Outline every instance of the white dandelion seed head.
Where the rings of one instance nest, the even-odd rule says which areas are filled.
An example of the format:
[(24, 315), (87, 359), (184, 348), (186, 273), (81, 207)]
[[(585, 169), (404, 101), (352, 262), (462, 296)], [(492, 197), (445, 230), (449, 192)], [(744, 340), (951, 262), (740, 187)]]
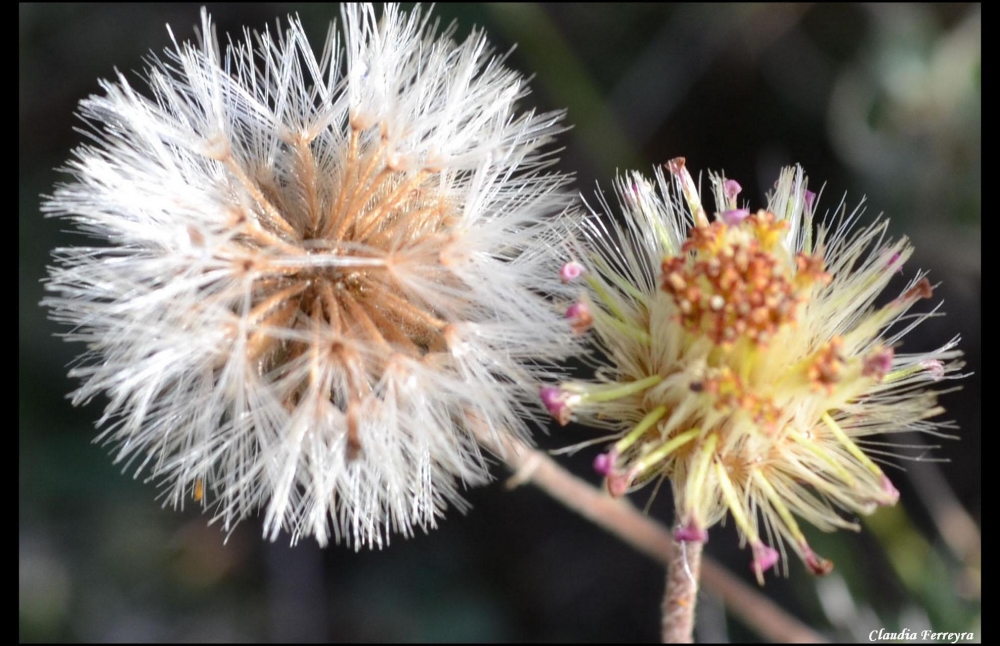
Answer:
[(221, 45), (204, 10), (199, 44), (178, 43), (150, 63), (142, 91), (120, 74), (80, 105), (91, 142), (77, 149), (68, 167), (74, 181), (57, 189), (44, 208), (102, 242), (56, 250), (45, 302), (55, 319), (73, 327), (66, 337), (89, 346), (70, 374), (82, 379), (74, 403), (108, 394), (101, 437), (117, 445), (116, 460), (165, 485), (164, 500), (179, 508), (189, 496), (214, 510), (225, 529), (260, 509), (268, 538), (286, 529), (293, 536), (381, 546), (390, 533), (432, 528), (448, 502), (461, 507), (460, 489), (488, 479), (485, 459), (472, 433), (526, 435), (525, 418), (534, 414), (533, 383), (567, 352), (567, 323), (542, 295), (549, 284), (560, 285), (559, 265), (538, 248), (551, 235), (540, 221), (566, 208), (565, 176), (545, 171), (554, 160), (546, 146), (561, 129), (561, 115), (518, 111), (526, 85), (493, 54), (481, 31), (458, 43), (435, 29), (424, 12), (387, 5), (380, 19), (368, 4), (343, 8), (343, 41), (333, 29), (318, 57), (294, 17), (283, 34), (247, 34)]

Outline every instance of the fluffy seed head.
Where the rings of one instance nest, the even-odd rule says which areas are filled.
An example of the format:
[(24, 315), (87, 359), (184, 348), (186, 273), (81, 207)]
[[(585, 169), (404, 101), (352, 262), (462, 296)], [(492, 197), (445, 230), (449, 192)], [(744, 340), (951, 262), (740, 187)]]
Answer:
[(906, 314), (916, 302), (933, 294), (926, 276), (918, 273), (899, 296), (881, 307), (874, 302), (912, 252), (906, 240), (887, 240), (885, 221), (851, 232), (860, 211), (842, 217), (829, 228), (813, 226), (814, 196), (800, 167), (784, 169), (764, 210), (737, 203), (740, 184), (720, 176), (710, 178), (718, 213), (710, 219), (682, 157), (668, 163), (669, 175), (657, 174), (658, 191), (640, 174), (630, 174), (616, 184), (626, 218), (609, 230), (596, 215), (584, 224), (579, 248), (572, 250), (585, 266), (581, 303), (588, 304), (589, 326), (609, 362), (593, 382), (568, 382), (543, 389), (548, 410), (564, 425), (572, 419), (613, 429), (614, 444), (594, 462), (612, 495), (621, 495), (652, 480), (667, 478), (672, 482), (678, 517), (677, 540), (707, 541), (706, 529), (730, 513), (753, 554), (752, 568), (759, 578), (781, 560), (771, 541), (783, 551), (786, 541), (815, 574), (828, 573), (833, 564), (812, 552), (795, 518), (802, 518), (825, 530), (859, 527), (837, 510), (859, 515), (896, 502), (899, 494), (871, 456), (886, 454), (865, 443), (869, 435), (907, 430), (933, 431), (944, 424), (928, 420), (941, 412), (928, 385), (955, 374), (956, 339), (929, 354), (898, 353), (902, 336), (930, 314)]
[(117, 456), (163, 484), (166, 502), (181, 507), (188, 496), (215, 509), (225, 528), (261, 508), (271, 539), (283, 528), (325, 542), (343, 537), (355, 545), (381, 545), (390, 532), (432, 527), (447, 502), (460, 503), (459, 488), (488, 478), (474, 434), (525, 433), (523, 414), (530, 411), (543, 365), (528, 360), (564, 353), (562, 333), (569, 324), (540, 296), (549, 281), (559, 286), (559, 265), (548, 261), (539, 221), (564, 207), (563, 176), (544, 172), (553, 159), (543, 148), (559, 129), (560, 115), (518, 112), (516, 103), (527, 93), (522, 78), (493, 56), (481, 32), (458, 45), (417, 10), (408, 14), (389, 4), (379, 20), (370, 4), (343, 9), (343, 37), (333, 30), (317, 58), (296, 18), (282, 35), (252, 34), (223, 48), (203, 10), (201, 43), (179, 43), (149, 65), (146, 90), (134, 89), (123, 74), (80, 105), (93, 143), (77, 149), (69, 167), (75, 181), (58, 189), (45, 207), (101, 241), (97, 246), (58, 249), (46, 301), (54, 318), (74, 326), (68, 337), (89, 344), (72, 374), (83, 379), (75, 403), (108, 393), (103, 437), (118, 444)]

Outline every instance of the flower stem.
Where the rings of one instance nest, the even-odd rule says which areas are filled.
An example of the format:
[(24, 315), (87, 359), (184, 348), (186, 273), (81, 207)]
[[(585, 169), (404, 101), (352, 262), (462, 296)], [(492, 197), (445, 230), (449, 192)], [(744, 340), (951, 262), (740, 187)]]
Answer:
[[(529, 482), (557, 501), (618, 538), (636, 550), (665, 565), (669, 565), (675, 551), (675, 544), (667, 528), (646, 516), (625, 499), (613, 499), (604, 492), (569, 473), (542, 451), (536, 450), (509, 436), (497, 437), (483, 428), (473, 428), (478, 440), (506, 462), (513, 475), (508, 482), (509, 489)], [(775, 603), (707, 557), (701, 562), (701, 582), (705, 589), (721, 598), (729, 611), (766, 640), (778, 643), (826, 643), (822, 636), (786, 612)]]
[(703, 544), (697, 541), (676, 543), (667, 568), (666, 589), (662, 607), (662, 630), (661, 634), (663, 643), (693, 643), (694, 616), (700, 577), (701, 559)]

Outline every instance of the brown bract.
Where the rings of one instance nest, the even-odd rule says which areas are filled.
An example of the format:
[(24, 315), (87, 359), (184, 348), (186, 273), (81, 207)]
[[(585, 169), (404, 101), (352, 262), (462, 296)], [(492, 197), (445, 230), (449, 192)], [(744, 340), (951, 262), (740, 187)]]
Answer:
[[(439, 282), (445, 289), (462, 289), (448, 267), (460, 258), (454, 236), (455, 208), (447, 194), (448, 179), (437, 169), (405, 169), (387, 151), (383, 136), (351, 126), (345, 158), (333, 164), (321, 164), (308, 136), (294, 137), (285, 151), (292, 164), (287, 177), (263, 167), (247, 174), (228, 146), (220, 146), (216, 157), (228, 171), (232, 182), (251, 196), (254, 202), (232, 212), (233, 237), (227, 252), (237, 274), (252, 282), (249, 313), (232, 333), (245, 335), (241, 346), (261, 374), (286, 372), (288, 364), (309, 361), (308, 375), (284, 394), (285, 409), (293, 410), (304, 392), (333, 371), (346, 377), (343, 384), (324, 383), (333, 404), (356, 419), (359, 402), (369, 395), (397, 354), (416, 360), (448, 351), (447, 315), (408, 291), (397, 277), (399, 267)], [(348, 454), (354, 459), (362, 446), (356, 423), (348, 425)], [(299, 262), (319, 254), (335, 262)], [(239, 315), (244, 304), (234, 304), (234, 314)], [(201, 235), (192, 230), (192, 243)]]

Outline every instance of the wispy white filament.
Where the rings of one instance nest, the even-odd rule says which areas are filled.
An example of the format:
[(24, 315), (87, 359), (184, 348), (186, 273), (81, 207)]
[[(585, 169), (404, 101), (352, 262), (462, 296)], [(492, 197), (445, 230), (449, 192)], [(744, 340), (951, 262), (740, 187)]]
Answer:
[(317, 58), (296, 18), (282, 35), (250, 34), (223, 47), (203, 10), (201, 43), (177, 43), (146, 70), (147, 89), (134, 89), (123, 74), (80, 104), (91, 142), (77, 149), (68, 169), (74, 178), (47, 201), (47, 212), (68, 217), (99, 243), (56, 250), (45, 302), (54, 318), (73, 327), (66, 337), (89, 346), (71, 374), (82, 379), (75, 404), (108, 394), (101, 438), (117, 444), (116, 460), (163, 484), (166, 502), (181, 507), (189, 497), (212, 508), (226, 529), (245, 516), (263, 511), (266, 535), (344, 539), (355, 545), (382, 545), (389, 533), (431, 528), (448, 502), (460, 505), (460, 488), (487, 479), (484, 459), (471, 431), (525, 435), (537, 377), (548, 372), (544, 361), (566, 354), (565, 324), (541, 294), (560, 279), (545, 250), (544, 218), (565, 208), (564, 176), (544, 171), (553, 159), (544, 147), (560, 129), (560, 115), (517, 111), (526, 91), (523, 79), (494, 56), (480, 31), (458, 45), (418, 10), (408, 14), (389, 4), (379, 19), (370, 5), (345, 6), (343, 42), (334, 29)]

